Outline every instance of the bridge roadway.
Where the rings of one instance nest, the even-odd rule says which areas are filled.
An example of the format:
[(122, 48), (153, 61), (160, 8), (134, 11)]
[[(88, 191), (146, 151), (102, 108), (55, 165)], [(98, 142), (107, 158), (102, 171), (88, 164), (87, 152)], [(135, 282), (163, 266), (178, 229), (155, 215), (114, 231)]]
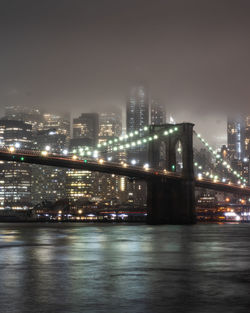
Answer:
[[(133, 166), (130, 166), (126, 164), (120, 164), (107, 161), (102, 163), (91, 160), (87, 160), (87, 162), (81, 159), (73, 159), (72, 157), (53, 154), (48, 154), (47, 156), (41, 155), (41, 151), (27, 150), (23, 150), (19, 149), (11, 153), (8, 149), (0, 149), (0, 160), (4, 161), (8, 161), (42, 165), (66, 168), (100, 172), (130, 177), (130, 178), (148, 180), (155, 178), (173, 181), (179, 181), (184, 179), (180, 174), (167, 171), (160, 171)], [(233, 184), (227, 184), (205, 179), (195, 179), (195, 186), (197, 187), (232, 193), (236, 193), (245, 196), (250, 196), (250, 188), (248, 187), (243, 188), (240, 186)]]

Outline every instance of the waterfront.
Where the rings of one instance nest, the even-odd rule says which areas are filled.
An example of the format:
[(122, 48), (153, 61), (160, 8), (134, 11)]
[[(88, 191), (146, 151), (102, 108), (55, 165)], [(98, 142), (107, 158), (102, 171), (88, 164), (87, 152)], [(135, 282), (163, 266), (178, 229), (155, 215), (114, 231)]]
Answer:
[(0, 295), (1, 313), (58, 312), (112, 312), (116, 313), (139, 312), (248, 312), (250, 304), (249, 292), (250, 288), (250, 224), (201, 224), (190, 226), (166, 226), (93, 224), (0, 224)]

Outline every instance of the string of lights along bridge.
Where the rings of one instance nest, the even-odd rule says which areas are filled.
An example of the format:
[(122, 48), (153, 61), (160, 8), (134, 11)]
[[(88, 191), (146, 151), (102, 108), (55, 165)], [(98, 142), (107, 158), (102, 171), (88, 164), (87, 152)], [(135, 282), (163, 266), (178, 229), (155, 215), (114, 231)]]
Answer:
[[(171, 135), (178, 131), (178, 127), (174, 125), (168, 130), (161, 130), (149, 135), (148, 132), (150, 127), (146, 126), (143, 128), (122, 136), (114, 138), (106, 142), (100, 143), (94, 148), (90, 147), (82, 147), (77, 150), (75, 149), (70, 152), (66, 149), (62, 151), (63, 158), (68, 156), (74, 160), (83, 159), (84, 164), (90, 161), (88, 158), (93, 158), (97, 163), (102, 164), (105, 162), (100, 156), (103, 152), (115, 153), (124, 151), (145, 145), (151, 141), (159, 140), (163, 137)], [(232, 168), (230, 164), (221, 157), (206, 141), (202, 136), (194, 131), (196, 136), (212, 155), (215, 159), (217, 161), (221, 163), (229, 174), (233, 174), (238, 180), (237, 184), (243, 188), (246, 187), (246, 179), (242, 177), (239, 173)], [(204, 177), (214, 182), (219, 182), (232, 184), (230, 178), (226, 177), (221, 178), (212, 171), (202, 171), (202, 166), (198, 162), (194, 162), (194, 168), (198, 170), (197, 177), (201, 181)], [(34, 151), (45, 157), (49, 156), (51, 154), (49, 146), (46, 146), (44, 151)], [(11, 146), (8, 150), (12, 153), (18, 150), (23, 151), (17, 146)], [(145, 163), (142, 168), (148, 171), (150, 168), (150, 164)], [(125, 168), (129, 165), (123, 161), (119, 164)], [(19, 161), (25, 161), (25, 157), (21, 156)], [(166, 169), (161, 171), (163, 174), (167, 173)], [(13, 161), (17, 158), (13, 155)], [(110, 156), (107, 160), (110, 161)], [(132, 165), (135, 165), (132, 160)]]
[[(194, 130), (194, 133), (196, 136), (202, 143), (207, 149), (216, 159), (217, 161), (221, 163), (224, 168), (231, 174), (235, 176), (238, 180), (238, 184), (242, 184), (244, 187), (246, 184), (246, 179), (241, 176), (240, 173), (233, 169), (229, 163), (229, 162), (223, 159), (220, 154), (218, 154), (216, 150), (214, 150), (204, 138), (199, 134), (197, 134)], [(216, 177), (211, 177), (211, 174), (209, 174), (206, 172), (205, 176), (210, 176), (210, 178), (214, 178)], [(227, 181), (226, 180), (224, 177), (220, 180), (223, 182)], [(195, 166), (199, 166), (197, 162), (196, 162)], [(231, 183), (230, 180), (229, 183)], [(217, 177), (218, 179), (218, 176)]]

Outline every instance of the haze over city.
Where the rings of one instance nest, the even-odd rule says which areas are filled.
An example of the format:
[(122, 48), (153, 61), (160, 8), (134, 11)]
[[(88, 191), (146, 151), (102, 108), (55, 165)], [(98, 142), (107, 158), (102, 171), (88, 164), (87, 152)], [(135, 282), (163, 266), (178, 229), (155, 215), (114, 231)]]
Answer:
[(201, 132), (213, 128), (214, 132), (207, 135), (214, 144), (226, 143), (225, 125), (226, 115), (229, 110), (241, 109), (247, 111), (249, 104), (249, 60), (250, 46), (248, 38), (249, 34), (249, 1), (146, 1), (119, 1), (115, 0), (97, 1), (63, 1), (48, 0), (42, 1), (13, 0), (0, 2), (1, 67), (0, 80), (0, 97), (1, 107), (11, 104), (34, 105), (47, 109), (72, 111), (73, 117), (82, 112), (113, 110), (125, 106), (128, 90), (130, 86), (139, 81), (147, 81), (152, 97), (157, 98), (166, 106), (167, 113), (171, 114), (179, 121), (193, 121)]

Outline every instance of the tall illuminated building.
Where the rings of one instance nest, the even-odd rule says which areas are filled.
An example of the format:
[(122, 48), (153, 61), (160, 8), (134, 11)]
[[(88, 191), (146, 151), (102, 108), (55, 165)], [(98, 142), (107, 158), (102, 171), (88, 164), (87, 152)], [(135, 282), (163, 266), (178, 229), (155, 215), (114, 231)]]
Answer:
[[(114, 175), (110, 175), (102, 173), (96, 173), (96, 181), (97, 185), (96, 188), (98, 196), (105, 202), (114, 203), (120, 203), (126, 200), (126, 178), (120, 176)], [(99, 118), (100, 123), (99, 130), (99, 143), (107, 142), (108, 140), (121, 136), (122, 131), (122, 127), (121, 114), (110, 112), (100, 113)], [(106, 153), (102, 154), (104, 158), (115, 162), (119, 162), (121, 157), (121, 152), (117, 152), (115, 155), (110, 149)]]
[(150, 107), (151, 115), (151, 124), (154, 125), (160, 125), (166, 123), (166, 116), (165, 109), (161, 103), (158, 100), (154, 99), (151, 102), (151, 109)]
[(249, 159), (250, 157), (250, 115), (246, 117), (246, 121), (245, 136), (245, 145), (246, 155)]
[[(149, 98), (148, 91), (145, 85), (141, 84), (131, 88), (129, 95), (127, 99), (126, 115), (126, 119), (127, 133), (133, 132), (137, 130), (140, 130), (149, 125)], [(143, 206), (146, 202), (146, 191), (147, 187), (145, 182), (133, 181), (128, 184), (128, 189), (129, 203), (134, 206)], [(148, 158), (147, 153), (147, 145), (142, 145), (144, 146), (134, 148), (129, 150), (127, 154), (128, 162), (132, 162), (130, 163), (141, 166), (146, 163)], [(143, 132), (140, 132), (141, 136), (144, 136)]]
[[(31, 206), (31, 167), (29, 164), (21, 163), (10, 162), (6, 162), (0, 161), (0, 209), (22, 209), (27, 208)], [(2, 119), (0, 122), (0, 127), (1, 147), (13, 147), (25, 149), (32, 149), (32, 126), (21, 121), (9, 120)]]
[[(135, 86), (131, 88), (127, 101), (126, 114), (126, 127), (127, 133), (133, 132), (137, 130), (142, 129), (149, 124), (149, 100), (148, 91), (145, 86), (141, 84), (142, 85)], [(133, 160), (137, 164), (142, 164), (146, 162), (147, 158), (147, 146), (143, 146), (132, 149), (128, 151), (128, 157), (129, 161)]]
[(232, 160), (234, 159), (241, 160), (245, 157), (245, 122), (244, 118), (240, 115), (237, 116), (228, 118), (227, 123), (227, 135), (228, 147), (229, 155)]
[[(69, 197), (71, 207), (75, 207), (77, 202), (84, 200), (89, 200), (95, 195), (97, 191), (94, 187), (96, 174), (85, 170), (81, 170), (69, 169), (66, 173), (66, 192), (68, 199)], [(98, 144), (99, 122), (99, 115), (96, 113), (83, 113), (77, 118), (73, 119), (73, 137), (70, 141), (70, 151), (75, 150), (79, 150), (85, 146), (94, 147)]]
[[(35, 205), (45, 200), (50, 201), (56, 201), (61, 199), (66, 198), (66, 169), (40, 165), (32, 165), (32, 200)], [(67, 133), (63, 132), (60, 125), (60, 130), (52, 128), (53, 129), (48, 129), (40, 130), (35, 133), (35, 138), (36, 148), (40, 151), (46, 150), (53, 153), (62, 154), (67, 147)]]

